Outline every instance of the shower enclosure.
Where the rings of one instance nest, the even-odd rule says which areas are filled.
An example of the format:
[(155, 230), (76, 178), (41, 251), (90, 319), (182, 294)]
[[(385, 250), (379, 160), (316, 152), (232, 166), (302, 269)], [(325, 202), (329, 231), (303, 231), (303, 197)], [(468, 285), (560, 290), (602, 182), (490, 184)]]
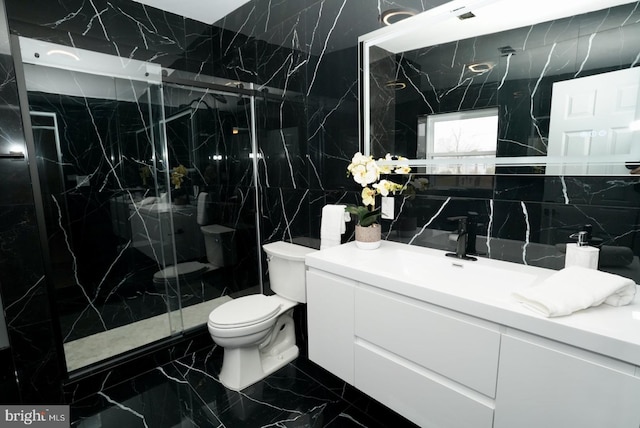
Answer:
[[(45, 264), (58, 315), (68, 372), (75, 371), (147, 344), (160, 341), (205, 323), (210, 310), (232, 297), (261, 290), (261, 271), (257, 221), (256, 182), (255, 100), (252, 93), (234, 86), (200, 82), (172, 83), (157, 65), (20, 38), (31, 124), (39, 182), (42, 190)], [(208, 264), (201, 225), (218, 225), (224, 232), (224, 250), (215, 266)], [(174, 274), (193, 262), (205, 263), (209, 268), (183, 275)]]

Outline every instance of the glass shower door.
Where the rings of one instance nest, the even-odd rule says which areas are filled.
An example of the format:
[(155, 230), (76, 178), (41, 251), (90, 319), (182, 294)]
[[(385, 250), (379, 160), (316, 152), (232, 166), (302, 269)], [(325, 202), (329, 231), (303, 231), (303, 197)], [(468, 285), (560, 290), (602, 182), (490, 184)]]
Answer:
[[(234, 297), (260, 291), (261, 254), (257, 230), (256, 163), (260, 157), (255, 148), (252, 92), (192, 87), (162, 82), (160, 66), (47, 43), (20, 38), (38, 173), (42, 191), (44, 226), (47, 242), (44, 249), (47, 279), (52, 285), (69, 373), (205, 324), (210, 310)], [(69, 55), (43, 55), (39, 53), (70, 50)]]
[[(183, 330), (177, 300), (171, 301), (165, 282), (153, 280), (156, 274), (175, 262), (174, 231), (171, 216), (170, 179), (164, 130), (164, 113), (159, 66), (139, 62), (129, 78), (120, 59), (106, 56), (99, 74), (83, 71), (56, 63), (45, 63), (51, 56), (34, 54), (51, 47), (39, 42), (31, 44), (21, 39), (30, 116), (36, 151), (36, 162), (41, 185), (47, 244), (45, 250), (48, 280), (52, 283), (68, 371), (73, 371), (178, 333)], [(70, 63), (75, 67), (82, 66), (86, 51), (72, 50), (79, 59)], [(113, 75), (105, 75), (110, 61), (121, 69)], [(88, 63), (95, 63), (96, 53), (89, 52)]]
[(166, 133), (168, 169), (172, 179), (170, 190), (174, 208), (176, 271), (181, 273), (166, 285), (178, 285), (167, 290), (170, 300), (177, 301), (185, 330), (205, 324), (209, 314), (215, 307), (231, 298), (259, 290), (259, 251), (257, 247), (255, 212), (256, 214), (251, 123), (251, 96), (206, 88), (165, 83), (163, 87), (164, 127)]

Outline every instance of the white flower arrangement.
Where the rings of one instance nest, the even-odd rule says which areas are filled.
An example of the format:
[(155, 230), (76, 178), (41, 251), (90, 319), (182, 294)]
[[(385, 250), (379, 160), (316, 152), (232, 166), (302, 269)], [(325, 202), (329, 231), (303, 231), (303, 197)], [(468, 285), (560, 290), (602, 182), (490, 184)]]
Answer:
[[(363, 227), (369, 226), (375, 223), (380, 214), (380, 210), (375, 208), (375, 198), (377, 195), (386, 196), (400, 192), (406, 188), (402, 185), (385, 179), (380, 180), (381, 175), (394, 173), (399, 174), (408, 174), (412, 169), (407, 165), (399, 165), (395, 166), (385, 165), (380, 165), (374, 160), (372, 156), (366, 156), (358, 151), (353, 157), (351, 162), (347, 168), (347, 176), (352, 176), (355, 181), (363, 187), (361, 195), (364, 206), (348, 206), (347, 211), (358, 216), (358, 224)], [(378, 160), (380, 161), (407, 160), (402, 157), (395, 157), (388, 154), (383, 158)]]

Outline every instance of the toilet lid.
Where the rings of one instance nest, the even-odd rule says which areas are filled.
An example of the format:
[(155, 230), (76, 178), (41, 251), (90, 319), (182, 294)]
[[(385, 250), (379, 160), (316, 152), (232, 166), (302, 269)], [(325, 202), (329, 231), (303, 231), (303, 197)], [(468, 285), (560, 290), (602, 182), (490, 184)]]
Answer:
[(267, 296), (260, 294), (255, 294), (239, 298), (225, 303), (214, 309), (209, 316), (209, 322), (213, 325), (219, 328), (229, 328), (245, 326), (258, 323), (273, 317), (279, 312), (281, 304), (275, 299), (271, 299)]

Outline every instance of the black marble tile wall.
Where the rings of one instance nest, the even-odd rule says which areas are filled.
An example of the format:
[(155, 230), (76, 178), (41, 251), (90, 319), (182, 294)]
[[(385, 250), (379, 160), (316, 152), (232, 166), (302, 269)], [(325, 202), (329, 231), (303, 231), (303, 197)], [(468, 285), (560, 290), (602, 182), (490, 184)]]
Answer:
[[(57, 343), (46, 280), (44, 274), (39, 234), (35, 211), (35, 205), (27, 160), (27, 149), (21, 121), (15, 72), (12, 58), (5, 42), (0, 53), (0, 73), (4, 83), (0, 89), (0, 102), (2, 106), (0, 117), (0, 155), (22, 152), (26, 157), (13, 159), (0, 157), (0, 193), (2, 197), (0, 203), (0, 286), (10, 346), (9, 351), (3, 351), (3, 367), (11, 367), (10, 373), (3, 373), (3, 391), (14, 391), (16, 382), (20, 387), (19, 394), (9, 400), (15, 402), (52, 403), (61, 402), (62, 361)], [(1, 40), (8, 41), (9, 36), (5, 23), (4, 2), (0, 2)]]
[(48, 41), (59, 44), (147, 61), (159, 63), (165, 66), (171, 66), (175, 61), (184, 61), (186, 44), (185, 19), (135, 2), (120, 1), (114, 2), (103, 0), (85, 2), (81, 0), (55, 2), (55, 7), (49, 2), (37, 0), (26, 2), (11, 0), (6, 2), (11, 33)]
[[(361, 1), (351, 2), (340, 0), (300, 2), (281, 4), (261, 0), (248, 3), (219, 23), (226, 29), (239, 30), (256, 38), (260, 47), (257, 53), (258, 84), (278, 88), (282, 99), (273, 98), (264, 114), (273, 118), (277, 130), (275, 138), (259, 139), (260, 149), (270, 153), (260, 164), (259, 179), (262, 198), (266, 198), (261, 207), (264, 220), (261, 224), (263, 240), (292, 239), (301, 236), (319, 239), (320, 215), (323, 204), (333, 201), (356, 200), (354, 195), (346, 197), (345, 192), (358, 191), (358, 186), (346, 177), (346, 166), (359, 148), (358, 121), (358, 84), (357, 37), (381, 27), (378, 17), (382, 10), (397, 7), (408, 7), (421, 11), (439, 5), (444, 2), (382, 2), (376, 7)], [(313, 192), (312, 199), (304, 195), (306, 189)], [(291, 136), (291, 126), (298, 126), (298, 131)], [(287, 135), (282, 135), (278, 129), (286, 129)], [(347, 232), (342, 239), (348, 240), (351, 234)], [(309, 214), (300, 217), (307, 209)], [(276, 158), (274, 150), (280, 154)]]
[(0, 349), (0, 361), (2, 369), (0, 371), (0, 402), (7, 404), (16, 404), (20, 402), (20, 395), (15, 374), (15, 368), (13, 362), (13, 357), (10, 348)]
[[(319, 239), (322, 206), (328, 203), (358, 203), (360, 187), (346, 176), (346, 167), (359, 147), (357, 36), (379, 28), (378, 15), (386, 8), (406, 6), (422, 11), (440, 5), (445, 1), (382, 1), (375, 4), (365, 0), (285, 1), (253, 0), (212, 27), (126, 0), (61, 1), (31, 0), (6, 0), (12, 33), (159, 64), (165, 67), (256, 84), (265, 96), (257, 101), (257, 126), (259, 130), (258, 189), (251, 182), (247, 140), (236, 140), (234, 161), (208, 171), (218, 178), (207, 184), (205, 169), (200, 185), (207, 185), (221, 222), (241, 217), (246, 225), (247, 243), (255, 225), (256, 209), (260, 217), (261, 243), (281, 239), (302, 242), (301, 238)], [(498, 175), (487, 177), (455, 175), (415, 177), (427, 179), (429, 184), (405, 200), (397, 198), (397, 220), (384, 220), (385, 238), (450, 249), (450, 237), (419, 234), (421, 230), (453, 231), (456, 225), (447, 218), (475, 212), (479, 235), (487, 237), (480, 251), (493, 258), (556, 268), (561, 267), (564, 255), (558, 245), (585, 224), (592, 224), (593, 234), (609, 245), (625, 245), (638, 255), (638, 185), (633, 177), (599, 177)], [(1, 216), (8, 219), (0, 233), (3, 255), (0, 263), (14, 269), (1, 271), (0, 284), (6, 305), (16, 301), (9, 329), (20, 327), (20, 334), (33, 330), (33, 338), (47, 335), (43, 347), (35, 347), (33, 341), (14, 339), (16, 363), (35, 390), (55, 389), (55, 370), (44, 372), (37, 367), (37, 360), (54, 364), (52, 321), (48, 312), (33, 203), (28, 196), (29, 177), (25, 161), (0, 161), (2, 195), (10, 195), (0, 202)], [(501, 137), (501, 154), (535, 153), (538, 146), (511, 143), (528, 138), (521, 121), (531, 116), (530, 101), (535, 85), (523, 80), (510, 81), (496, 94), (496, 84), (477, 79), (477, 86), (467, 85), (452, 91), (440, 105), (470, 108), (493, 105), (496, 96), (509, 98), (510, 108), (501, 113), (501, 124), (507, 124)], [(575, 31), (563, 21), (554, 25), (553, 45), (544, 43), (549, 27), (535, 27), (526, 43), (542, 40), (538, 48), (548, 54), (555, 68), (576, 74), (589, 46), (589, 37), (575, 38)], [(633, 27), (636, 17), (631, 17), (621, 30), (617, 14), (584, 21), (582, 34), (588, 34), (589, 28), (599, 28), (601, 36), (592, 41), (604, 49)], [(5, 84), (2, 93), (6, 123), (2, 131), (21, 130), (14, 87)], [(475, 41), (441, 46), (450, 67), (433, 73), (434, 79), (459, 79), (459, 63), (451, 63), (451, 48), (461, 54), (473, 49)], [(418, 76), (426, 70), (416, 65), (422, 55), (434, 55), (438, 52), (418, 52), (402, 59), (407, 76)], [(494, 73), (516, 73), (519, 67), (497, 52)], [(536, 89), (536, 106), (549, 102), (549, 82), (542, 80)], [(20, 302), (35, 308), (41, 319), (27, 319)], [(209, 149), (232, 147), (231, 140), (206, 141)], [(11, 59), (5, 54), (3, 71), (11, 78)], [(516, 49), (525, 41), (515, 34), (507, 34)], [(540, 115), (536, 132), (545, 133), (548, 125)], [(349, 224), (342, 241), (352, 240), (353, 224)], [(526, 68), (534, 67), (539, 76), (545, 64), (533, 66), (524, 61)], [(415, 129), (414, 123), (405, 122), (404, 130)], [(396, 150), (408, 150), (408, 144), (397, 144)], [(252, 204), (257, 190), (259, 206)], [(571, 58), (566, 58), (569, 49), (576, 51)], [(237, 278), (239, 283), (253, 278)]]

